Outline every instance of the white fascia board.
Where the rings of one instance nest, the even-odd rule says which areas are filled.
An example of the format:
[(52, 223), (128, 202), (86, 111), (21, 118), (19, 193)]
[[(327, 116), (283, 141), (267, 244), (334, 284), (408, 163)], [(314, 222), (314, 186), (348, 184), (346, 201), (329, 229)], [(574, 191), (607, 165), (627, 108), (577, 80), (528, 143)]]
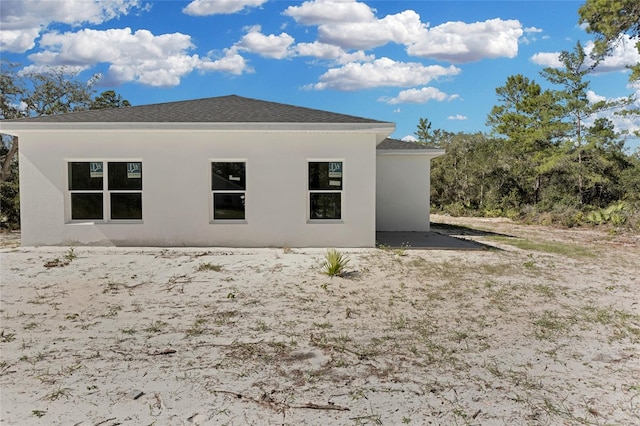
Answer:
[(445, 149), (413, 149), (391, 150), (379, 149), (376, 151), (377, 155), (385, 156), (383, 155), (405, 156), (428, 156), (432, 158), (441, 156), (445, 154)]
[(270, 131), (277, 132), (288, 131), (295, 132), (324, 131), (330, 132), (341, 131), (364, 133), (392, 133), (395, 129), (395, 124), (387, 122), (375, 123), (277, 123), (273, 122), (263, 123), (245, 122), (237, 123), (213, 123), (197, 122), (193, 123), (177, 122), (173, 123), (163, 122), (4, 122), (0, 122), (0, 132), (8, 133), (25, 131), (29, 132), (72, 131), (175, 131), (183, 132), (188, 131), (216, 131), (259, 132)]

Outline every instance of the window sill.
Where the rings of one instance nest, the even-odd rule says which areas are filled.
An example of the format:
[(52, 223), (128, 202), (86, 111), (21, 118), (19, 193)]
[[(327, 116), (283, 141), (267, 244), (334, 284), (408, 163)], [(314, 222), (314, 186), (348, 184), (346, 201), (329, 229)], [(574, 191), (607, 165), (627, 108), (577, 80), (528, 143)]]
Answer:
[(225, 225), (244, 224), (248, 224), (247, 220), (226, 219), (215, 219), (217, 220), (210, 221), (209, 224), (214, 225)]
[(128, 224), (144, 224), (143, 220), (122, 220), (100, 221), (85, 221), (79, 220), (81, 221), (72, 221), (66, 222), (66, 225), (76, 226), (99, 225)]
[(308, 219), (306, 224), (344, 224), (344, 221), (341, 219)]

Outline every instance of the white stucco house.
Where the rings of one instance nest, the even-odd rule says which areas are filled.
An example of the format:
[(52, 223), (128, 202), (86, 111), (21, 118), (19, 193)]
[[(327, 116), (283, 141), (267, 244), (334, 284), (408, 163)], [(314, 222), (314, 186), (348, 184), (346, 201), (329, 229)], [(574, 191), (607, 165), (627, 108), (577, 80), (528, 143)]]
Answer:
[(0, 132), (19, 137), (22, 244), (26, 246), (72, 244), (131, 246), (340, 247), (373, 247), (377, 231), (429, 231), (430, 160), (445, 152), (418, 144), (388, 139), (395, 127), (393, 123), (230, 95), (204, 99), (1, 121)]

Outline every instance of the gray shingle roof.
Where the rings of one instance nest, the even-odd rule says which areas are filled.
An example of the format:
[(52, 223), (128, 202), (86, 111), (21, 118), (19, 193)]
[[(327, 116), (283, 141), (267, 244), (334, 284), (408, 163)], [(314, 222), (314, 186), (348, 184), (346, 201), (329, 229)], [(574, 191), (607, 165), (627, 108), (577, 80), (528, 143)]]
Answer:
[(385, 122), (360, 117), (260, 100), (233, 95), (225, 96), (121, 108), (94, 110), (13, 120), (6, 122), (43, 123), (102, 123), (106, 122), (119, 123), (227, 123), (383, 123)]
[(434, 149), (417, 142), (405, 141), (389, 138), (385, 138), (381, 143), (377, 145), (377, 149), (386, 150), (432, 150)]

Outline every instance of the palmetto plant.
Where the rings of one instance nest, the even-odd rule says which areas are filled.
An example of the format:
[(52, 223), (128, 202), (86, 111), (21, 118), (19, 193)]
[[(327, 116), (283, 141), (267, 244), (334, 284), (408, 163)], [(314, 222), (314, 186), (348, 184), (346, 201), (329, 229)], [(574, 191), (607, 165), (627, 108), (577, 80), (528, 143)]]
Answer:
[(324, 273), (330, 276), (340, 276), (344, 274), (346, 266), (349, 263), (350, 259), (342, 253), (335, 249), (329, 249), (326, 254), (324, 260), (322, 264), (323, 273)]

